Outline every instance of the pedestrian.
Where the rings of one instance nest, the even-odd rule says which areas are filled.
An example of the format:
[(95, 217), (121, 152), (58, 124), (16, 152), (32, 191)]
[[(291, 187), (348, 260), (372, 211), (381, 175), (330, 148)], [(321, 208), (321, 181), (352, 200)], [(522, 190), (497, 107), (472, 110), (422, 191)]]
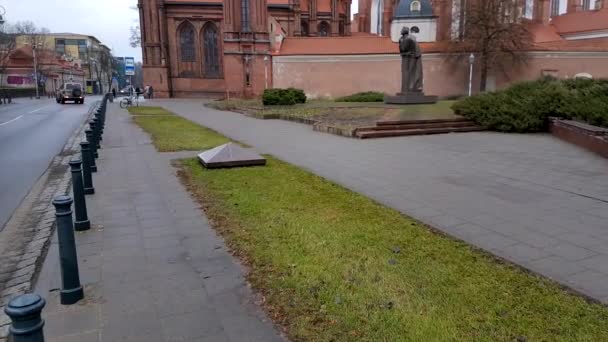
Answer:
[(114, 88), (112, 88), (112, 93), (114, 99), (116, 96), (116, 89)]
[(138, 87), (135, 88), (136, 99), (140, 96), (141, 92), (140, 88)]
[(153, 98), (153, 88), (150, 84), (148, 91), (148, 98), (151, 99)]

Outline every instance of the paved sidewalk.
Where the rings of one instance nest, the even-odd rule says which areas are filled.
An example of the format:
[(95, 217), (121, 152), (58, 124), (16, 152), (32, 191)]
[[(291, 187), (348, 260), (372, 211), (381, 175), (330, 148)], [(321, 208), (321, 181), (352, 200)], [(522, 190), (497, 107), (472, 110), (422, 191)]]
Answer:
[(94, 175), (95, 195), (86, 197), (93, 230), (76, 234), (82, 281), (85, 286), (85, 300), (73, 306), (60, 306), (56, 289), (60, 287), (57, 242), (52, 243), (36, 289), (47, 298), (48, 304), (43, 312), (46, 320), (45, 333), (48, 341), (67, 342), (106, 341), (110, 342), (127, 341), (279, 341), (283, 339), (255, 302), (255, 298), (243, 279), (244, 272), (227, 251), (221, 239), (216, 236), (203, 215), (180, 184), (170, 163), (175, 154), (160, 154), (155, 151), (146, 134), (134, 125), (126, 112), (119, 109), (116, 102), (109, 105), (104, 140), (98, 163), (99, 172)]
[(608, 160), (544, 134), (503, 134), (488, 132), (409, 137), (362, 141), (312, 131), (311, 126), (278, 120), (257, 120), (239, 114), (204, 108), (202, 100), (153, 100), (157, 104), (254, 147), (260, 152), (273, 155), (368, 196), (433, 226), (449, 234), (548, 277), (608, 304)]

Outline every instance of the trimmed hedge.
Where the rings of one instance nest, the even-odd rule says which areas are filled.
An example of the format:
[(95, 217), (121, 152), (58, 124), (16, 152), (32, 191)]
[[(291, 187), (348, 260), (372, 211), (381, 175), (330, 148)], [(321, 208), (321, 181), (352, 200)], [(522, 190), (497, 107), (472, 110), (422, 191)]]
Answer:
[(573, 79), (562, 81), (547, 78), (536, 81), (518, 83), (507, 89), (502, 91), (486, 93), (466, 98), (456, 103), (452, 107), (455, 113), (462, 115), (489, 129), (506, 132), (533, 132), (546, 131), (548, 126), (548, 117), (557, 117), (567, 119), (574, 119), (598, 126), (608, 127), (608, 80)]
[[(0, 88), (0, 97), (10, 97), (14, 98), (21, 97), (31, 97), (35, 96), (35, 88)], [(41, 92), (41, 96), (44, 94), (42, 90)]]
[(294, 105), (300, 103), (305, 103), (307, 98), (303, 90), (299, 89), (291, 88), (284, 89), (278, 88), (272, 89), (266, 89), (263, 94), (262, 99), (264, 105)]
[(340, 97), (335, 100), (337, 102), (384, 102), (384, 94), (380, 92), (369, 91), (367, 92), (362, 92), (353, 94), (348, 96)]

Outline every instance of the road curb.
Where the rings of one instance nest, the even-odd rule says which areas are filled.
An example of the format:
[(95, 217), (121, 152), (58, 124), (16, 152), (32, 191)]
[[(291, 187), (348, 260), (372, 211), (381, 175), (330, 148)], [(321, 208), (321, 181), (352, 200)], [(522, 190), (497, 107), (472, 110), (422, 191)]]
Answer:
[[(4, 307), (13, 297), (26, 293), (32, 290), (45, 257), (55, 228), (55, 221), (54, 208), (51, 202), (55, 196), (65, 194), (70, 190), (71, 171), (68, 164), (73, 155), (80, 153), (80, 145), (86, 124), (91, 116), (96, 102), (90, 106), (87, 115), (80, 126), (72, 134), (60, 153), (54, 158), (45, 172), (38, 180), (13, 214), (0, 233), (0, 306)], [(4, 310), (0, 310), (0, 342), (7, 341), (10, 320)]]

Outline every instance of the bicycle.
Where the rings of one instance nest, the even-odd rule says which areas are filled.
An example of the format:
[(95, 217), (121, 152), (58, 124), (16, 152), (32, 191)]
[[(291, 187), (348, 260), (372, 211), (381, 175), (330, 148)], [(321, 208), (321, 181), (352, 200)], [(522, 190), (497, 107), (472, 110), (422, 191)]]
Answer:
[(132, 96), (128, 96), (130, 97), (125, 97), (119, 102), (120, 108), (124, 109), (131, 106), (135, 106), (138, 107), (138, 102), (139, 102), (137, 98), (133, 99), (134, 97)]

